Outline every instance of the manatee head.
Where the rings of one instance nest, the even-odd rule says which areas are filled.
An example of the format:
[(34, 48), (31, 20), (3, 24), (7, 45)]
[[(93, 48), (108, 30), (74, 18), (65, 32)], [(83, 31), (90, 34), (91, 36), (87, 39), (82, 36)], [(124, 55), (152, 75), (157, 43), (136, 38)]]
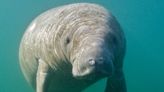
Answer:
[(101, 37), (99, 37), (95, 36), (95, 37), (91, 35), (91, 36), (83, 38), (80, 42), (81, 43), (79, 48), (78, 49), (77, 53), (76, 58), (74, 58), (73, 66), (72, 71), (74, 77), (78, 79), (84, 79), (90, 77), (91, 75), (94, 80), (93, 75), (96, 79), (99, 75), (99, 77), (112, 76), (114, 70), (113, 63), (113, 57), (112, 53), (109, 48), (105, 41), (106, 40)]

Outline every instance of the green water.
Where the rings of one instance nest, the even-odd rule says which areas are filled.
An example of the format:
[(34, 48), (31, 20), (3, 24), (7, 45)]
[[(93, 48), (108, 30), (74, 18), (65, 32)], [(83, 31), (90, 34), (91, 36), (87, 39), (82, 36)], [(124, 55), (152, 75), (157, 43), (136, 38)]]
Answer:
[[(98, 3), (104, 6), (112, 12), (116, 17), (122, 26), (124, 30), (127, 40), (127, 51), (125, 59), (124, 67), (125, 75), (127, 83), (128, 92), (164, 92), (164, 0), (1, 0), (0, 3), (0, 92), (33, 92), (33, 91), (26, 82), (20, 70), (18, 60), (18, 51), (20, 40), (27, 26), (31, 21), (35, 17), (42, 12), (50, 8), (61, 5), (69, 3), (82, 1), (89, 2), (93, 2)], [(104, 80), (103, 80), (89, 88), (84, 92), (104, 92), (102, 91), (105, 87)]]

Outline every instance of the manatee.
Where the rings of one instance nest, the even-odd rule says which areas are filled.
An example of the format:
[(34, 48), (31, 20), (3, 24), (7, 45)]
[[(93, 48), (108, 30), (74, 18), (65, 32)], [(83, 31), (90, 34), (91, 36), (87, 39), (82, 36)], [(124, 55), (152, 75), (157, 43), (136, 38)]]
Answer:
[(124, 34), (119, 24), (114, 16), (106, 9), (103, 6), (91, 3), (75, 3), (61, 6), (49, 10), (36, 17), (28, 27), (22, 38), (20, 45), (19, 52), (20, 66), (25, 78), (30, 85), (38, 92), (81, 92), (85, 89), (99, 80), (103, 78), (107, 78), (106, 87), (104, 90), (106, 92), (126, 92), (126, 85), (123, 70), (123, 60), (125, 53), (125, 48), (126, 42)]

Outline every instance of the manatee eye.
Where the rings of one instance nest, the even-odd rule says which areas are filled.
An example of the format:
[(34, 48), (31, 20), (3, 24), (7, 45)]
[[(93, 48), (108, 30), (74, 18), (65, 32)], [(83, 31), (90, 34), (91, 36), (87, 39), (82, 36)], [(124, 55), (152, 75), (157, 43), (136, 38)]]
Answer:
[(65, 43), (68, 44), (70, 43), (70, 39), (71, 38), (67, 37)]
[(117, 44), (117, 40), (116, 37), (112, 37), (114, 38), (112, 40), (113, 44)]

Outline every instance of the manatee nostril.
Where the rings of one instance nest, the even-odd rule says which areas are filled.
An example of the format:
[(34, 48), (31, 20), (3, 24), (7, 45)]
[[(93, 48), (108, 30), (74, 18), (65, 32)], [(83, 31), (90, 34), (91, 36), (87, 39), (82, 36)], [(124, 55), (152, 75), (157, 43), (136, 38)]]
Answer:
[(104, 63), (104, 59), (102, 57), (98, 59), (99, 64), (103, 64)]
[(89, 65), (95, 65), (96, 62), (94, 61), (96, 60), (90, 59), (89, 60)]

